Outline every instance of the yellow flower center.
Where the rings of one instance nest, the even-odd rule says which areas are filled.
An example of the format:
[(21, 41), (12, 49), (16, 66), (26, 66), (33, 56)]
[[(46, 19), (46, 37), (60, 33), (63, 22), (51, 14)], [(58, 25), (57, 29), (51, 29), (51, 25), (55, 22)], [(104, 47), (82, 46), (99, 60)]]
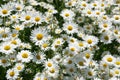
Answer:
[(15, 45), (17, 44), (17, 41), (16, 40), (12, 40), (11, 43)]
[(52, 63), (48, 62), (47, 66), (50, 67), (52, 67)]
[(58, 41), (57, 40), (57, 44), (60, 44), (62, 42)]
[(120, 19), (118, 15), (117, 17), (116, 15), (115, 20), (119, 20)]
[(6, 45), (5, 47), (4, 45), (4, 50), (10, 50), (11, 49), (10, 45)]
[(8, 35), (4, 33), (3, 35), (2, 33), (2, 38), (4, 38), (8, 37)]
[(109, 37), (108, 36), (104, 36), (105, 41), (106, 40), (109, 40)]
[(88, 39), (87, 42), (88, 44), (92, 44), (93, 41), (90, 39)]
[(81, 41), (79, 44), (80, 47), (83, 47), (84, 45)]
[(51, 73), (55, 73), (55, 69), (53, 67), (50, 71)]
[(69, 71), (72, 72), (75, 70), (72, 68), (70, 68)]
[(21, 66), (17, 66), (17, 69), (20, 70), (23, 68)]
[(115, 74), (119, 74), (120, 73), (119, 70), (115, 70)]
[(89, 71), (88, 74), (89, 76), (93, 76), (93, 72)]
[(108, 62), (112, 62), (114, 60), (110, 57), (108, 57), (107, 60)]
[(87, 6), (84, 2), (82, 5), (82, 6), (86, 7)]
[(7, 14), (8, 12), (9, 11), (5, 9), (3, 10), (2, 11), (3, 14)]
[(41, 58), (42, 57), (38, 54), (37, 53), (36, 57), (39, 61)]
[(96, 12), (96, 15), (100, 15), (100, 12)]
[(40, 21), (40, 17), (35, 17), (35, 21), (38, 22)]
[(94, 3), (93, 6), (96, 7), (97, 5), (98, 4)]
[(75, 51), (75, 48), (73, 47), (69, 49), (72, 51)]
[(66, 13), (65, 16), (68, 17), (71, 15), (68, 13)]
[(38, 80), (42, 80), (39, 78), (35, 79)]
[(68, 60), (68, 64), (72, 64), (72, 60)]
[(84, 64), (81, 60), (78, 64), (81, 66), (84, 66)]
[(16, 72), (12, 71), (8, 74), (12, 77), (16, 74), (14, 73)]
[(18, 6), (17, 5), (16, 10), (21, 10), (21, 8), (22, 7)]
[(108, 65), (104, 63), (103, 66), (104, 67), (106, 68), (107, 66)]
[(18, 34), (14, 33), (13, 32), (12, 37), (16, 37), (17, 35)]
[(120, 65), (120, 61), (116, 61), (115, 63), (116, 65)]
[(93, 13), (89, 10), (88, 9), (87, 14), (91, 14)]
[(37, 39), (40, 40), (43, 38), (43, 34), (40, 33), (36, 35)]
[(1, 62), (4, 64), (7, 62), (6, 59), (2, 59)]
[(25, 20), (30, 20), (31, 18), (31, 16), (27, 15), (25, 18)]
[(44, 49), (45, 48), (49, 46), (47, 45), (49, 44), (45, 43), (42, 45)]
[(22, 58), (28, 58), (28, 53), (22, 53)]
[(88, 53), (86, 53), (85, 56), (87, 59), (90, 58), (90, 54)]
[(73, 30), (73, 26), (69, 26), (67, 27), (69, 31)]
[(114, 30), (114, 33), (117, 34), (118, 34), (118, 30)]
[(106, 24), (103, 24), (103, 27), (106, 28), (108, 27), (108, 24), (104, 23)]

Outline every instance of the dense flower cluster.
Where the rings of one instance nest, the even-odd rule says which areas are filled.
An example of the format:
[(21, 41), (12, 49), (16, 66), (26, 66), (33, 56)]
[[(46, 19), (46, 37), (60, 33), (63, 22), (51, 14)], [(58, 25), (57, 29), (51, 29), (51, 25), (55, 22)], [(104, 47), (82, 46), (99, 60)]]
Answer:
[(120, 0), (2, 0), (2, 4), (0, 6), (0, 80), (119, 80), (120, 78)]

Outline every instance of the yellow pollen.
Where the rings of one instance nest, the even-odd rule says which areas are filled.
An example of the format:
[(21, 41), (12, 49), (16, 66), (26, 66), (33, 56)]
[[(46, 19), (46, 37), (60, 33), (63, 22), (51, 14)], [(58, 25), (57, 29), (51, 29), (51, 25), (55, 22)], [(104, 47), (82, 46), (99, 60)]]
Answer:
[(5, 47), (4, 45), (4, 50), (10, 50), (12, 48), (8, 45), (6, 45)]
[(35, 21), (38, 22), (40, 21), (40, 17), (35, 17)]
[(14, 73), (16, 72), (12, 71), (8, 74), (12, 77), (16, 74)]
[(88, 53), (86, 53), (85, 56), (87, 59), (90, 58), (90, 54)]
[(3, 14), (7, 14), (8, 12), (9, 11), (5, 9), (3, 10), (2, 11)]
[(36, 37), (39, 41), (40, 40), (43, 38), (43, 34), (40, 33), (36, 35)]
[(28, 53), (22, 53), (22, 58), (28, 58)]
[(114, 60), (110, 57), (108, 57), (107, 60), (108, 62), (112, 62)]
[(65, 16), (68, 17), (71, 15), (68, 13), (66, 13)]
[(31, 16), (27, 15), (25, 18), (25, 20), (30, 20), (31, 18)]
[(87, 42), (88, 44), (92, 44), (93, 41), (90, 39), (88, 39)]
[(48, 67), (52, 67), (52, 63), (48, 62), (47, 65)]
[(69, 26), (66, 28), (70, 31), (73, 30), (73, 26)]

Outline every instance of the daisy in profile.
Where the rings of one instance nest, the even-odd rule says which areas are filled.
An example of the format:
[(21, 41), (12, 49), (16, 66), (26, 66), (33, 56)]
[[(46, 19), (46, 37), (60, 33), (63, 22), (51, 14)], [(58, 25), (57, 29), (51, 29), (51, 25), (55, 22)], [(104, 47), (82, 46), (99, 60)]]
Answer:
[(24, 25), (22, 24), (16, 24), (12, 26), (16, 31), (19, 31), (24, 29)]
[(104, 62), (105, 61), (107, 64), (112, 65), (115, 63), (116, 59), (115, 57), (109, 54), (107, 55), (106, 55), (102, 58)]
[(30, 35), (31, 41), (32, 41), (36, 44), (34, 45), (40, 45), (47, 40), (48, 36), (47, 32), (43, 29), (41, 28), (37, 28), (33, 30), (32, 29), (31, 37)]
[(85, 49), (87, 44), (85, 41), (79, 41), (78, 40), (77, 45), (80, 51)]
[(85, 35), (87, 36), (83, 37), (83, 41), (84, 39), (85, 41), (86, 42), (88, 47), (96, 45), (98, 42), (98, 38), (94, 36), (90, 35)]
[(3, 45), (0, 46), (0, 52), (4, 53), (8, 55), (11, 53), (13, 53), (13, 50), (14, 52), (16, 47), (12, 44), (9, 42), (5, 42), (1, 44)]
[(32, 58), (33, 60), (33, 57), (30, 51), (26, 50), (22, 50), (21, 52), (18, 52), (17, 59), (23, 62), (26, 62), (27, 63), (31, 61)]
[(72, 10), (66, 9), (65, 9), (59, 14), (64, 18), (62, 19), (69, 20), (73, 20), (75, 15), (75, 14)]
[(7, 70), (7, 73), (6, 78), (9, 80), (16, 80), (17, 79), (19, 74), (18, 71), (14, 70), (14, 68), (12, 69)]
[(65, 31), (69, 34), (77, 33), (77, 31), (78, 25), (72, 22), (67, 22), (63, 24), (63, 30)]

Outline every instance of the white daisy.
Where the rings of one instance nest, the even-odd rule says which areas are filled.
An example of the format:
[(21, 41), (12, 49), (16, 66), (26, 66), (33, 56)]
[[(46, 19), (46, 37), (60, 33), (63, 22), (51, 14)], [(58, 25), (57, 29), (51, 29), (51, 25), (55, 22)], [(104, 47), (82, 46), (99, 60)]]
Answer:
[(85, 41), (86, 42), (88, 47), (96, 45), (98, 42), (98, 38), (94, 36), (90, 35), (85, 35), (87, 36), (83, 37), (83, 41), (84, 39)]
[(22, 50), (21, 52), (18, 52), (17, 59), (23, 62), (26, 62), (27, 63), (31, 61), (32, 58), (33, 60), (33, 57), (30, 51), (26, 50)]
[(48, 39), (48, 35), (46, 31), (45, 30), (41, 28), (37, 28), (37, 29), (32, 30), (32, 33), (30, 37), (31, 39), (35, 44), (36, 45), (40, 45)]
[(0, 46), (0, 52), (4, 53), (8, 55), (9, 55), (9, 54), (14, 52), (16, 47), (12, 44), (9, 42), (5, 42), (1, 44), (3, 45)]
[(104, 61), (108, 64), (111, 65), (113, 65), (116, 60), (115, 57), (114, 57), (111, 55), (106, 55), (101, 59)]
[(12, 69), (7, 70), (7, 73), (6, 78), (9, 80), (16, 80), (17, 79), (19, 74), (18, 71), (14, 70), (14, 68)]
[(69, 34), (77, 33), (77, 31), (78, 25), (72, 22), (67, 22), (63, 24), (63, 30), (65, 31)]
[(75, 15), (75, 14), (72, 10), (66, 9), (65, 9), (59, 14), (66, 20), (73, 20)]

